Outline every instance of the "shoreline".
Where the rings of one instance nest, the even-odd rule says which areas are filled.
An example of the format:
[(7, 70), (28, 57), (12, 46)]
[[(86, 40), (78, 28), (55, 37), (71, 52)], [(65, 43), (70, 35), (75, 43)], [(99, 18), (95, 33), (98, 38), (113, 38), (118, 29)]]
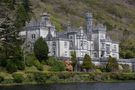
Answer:
[(13, 74), (14, 76), (7, 78), (3, 76), (3, 80), (0, 82), (0, 86), (9, 86), (26, 85), (38, 85), (43, 84), (41, 85), (48, 84), (64, 84), (81, 83), (117, 83), (126, 82), (124, 83), (129, 82), (135, 82), (135, 73), (98, 73), (96, 72), (90, 73), (70, 72), (26, 72), (24, 73), (19, 73)]
[(35, 82), (36, 83), (19, 83), (5, 84), (0, 84), (0, 87), (4, 87), (17, 86), (31, 85), (45, 85), (58, 84), (75, 84), (80, 83), (78, 84), (87, 83), (130, 83), (135, 82), (135, 80), (123, 80), (125, 81), (119, 80), (109, 80), (111, 81), (107, 80), (109, 81), (90, 81), (86, 82), (88, 81), (84, 82), (86, 81), (82, 82), (56, 82), (46, 83), (42, 84), (44, 83), (39, 84)]

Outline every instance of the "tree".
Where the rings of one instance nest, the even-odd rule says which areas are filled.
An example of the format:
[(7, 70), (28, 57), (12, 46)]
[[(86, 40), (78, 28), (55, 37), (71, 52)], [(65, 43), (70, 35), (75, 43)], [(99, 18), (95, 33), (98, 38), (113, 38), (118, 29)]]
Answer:
[(91, 68), (91, 70), (94, 69), (95, 66), (94, 65), (91, 60), (90, 56), (86, 54), (85, 54), (82, 66), (80, 66), (84, 69), (86, 69), (87, 73)]
[(30, 11), (30, 1), (28, 0), (22, 0), (23, 2), (22, 3), (27, 13), (28, 12)]
[(4, 1), (6, 4), (8, 8), (12, 10), (13, 9), (15, 9), (14, 4), (15, 6), (15, 0), (4, 0)]
[(16, 13), (16, 17), (15, 24), (17, 28), (19, 28), (25, 25), (25, 22), (29, 20), (29, 16), (25, 9), (23, 5), (18, 5)]
[(41, 37), (38, 39), (37, 40), (34, 45), (34, 53), (37, 59), (41, 62), (43, 60), (47, 60), (48, 59), (48, 55), (49, 51), (47, 43), (46, 44), (45, 39), (44, 41), (42, 37)]
[(116, 58), (111, 58), (113, 57), (109, 56), (108, 62), (106, 66), (106, 70), (109, 72), (113, 72), (118, 71), (119, 67), (118, 69), (118, 64)]
[(71, 52), (71, 58), (73, 69), (74, 71), (77, 66), (77, 63), (76, 52), (74, 51), (75, 52)]
[[(0, 56), (1, 62), (1, 66), (6, 67), (9, 72), (11, 71), (12, 73), (11, 68), (15, 68), (15, 70), (12, 71), (16, 71), (16, 69), (22, 70), (24, 69), (23, 57), (21, 47), (21, 40), (18, 33), (19, 33), (14, 25), (13, 21), (9, 18), (7, 16), (0, 26), (1, 30), (0, 31), (0, 35), (1, 51), (3, 52), (0, 52), (1, 58)], [(4, 64), (3, 62), (4, 60)]]

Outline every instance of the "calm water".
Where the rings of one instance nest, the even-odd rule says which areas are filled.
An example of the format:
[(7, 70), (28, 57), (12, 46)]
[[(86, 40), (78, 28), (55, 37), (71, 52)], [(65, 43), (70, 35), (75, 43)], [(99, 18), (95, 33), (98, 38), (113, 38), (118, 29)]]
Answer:
[(0, 86), (0, 90), (135, 90), (135, 81), (134, 83), (132, 82), (128, 83), (83, 83), (79, 84), (81, 83), (73, 84), (60, 84), (44, 85), (33, 85), (17, 86), (1, 87)]

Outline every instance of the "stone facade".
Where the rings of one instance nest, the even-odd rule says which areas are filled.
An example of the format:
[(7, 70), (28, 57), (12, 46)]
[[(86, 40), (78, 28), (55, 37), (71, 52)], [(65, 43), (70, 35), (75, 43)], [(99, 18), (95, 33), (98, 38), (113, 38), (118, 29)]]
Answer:
[(75, 51), (78, 58), (83, 58), (85, 54), (87, 54), (91, 56), (93, 58), (106, 58), (110, 56), (114, 57), (118, 59), (119, 59), (119, 43), (111, 40), (106, 34), (106, 26), (102, 25), (104, 24), (93, 25), (93, 18), (92, 13), (87, 13), (86, 16), (86, 29), (82, 28), (84, 27), (77, 28), (73, 28), (70, 24), (70, 22), (67, 26), (67, 29), (62, 32), (57, 32), (54, 25), (51, 23), (49, 15), (50, 14), (44, 13), (40, 16), (42, 17), (38, 20), (30, 21), (30, 22), (26, 24), (25, 29), (24, 31), (20, 32), (20, 35), (25, 38), (25, 43), (28, 51), (32, 51), (34, 42), (40, 37), (43, 37), (46, 42), (47, 42), (49, 49), (49, 54), (50, 56), (54, 56), (60, 58), (70, 58), (71, 54), (71, 52)]

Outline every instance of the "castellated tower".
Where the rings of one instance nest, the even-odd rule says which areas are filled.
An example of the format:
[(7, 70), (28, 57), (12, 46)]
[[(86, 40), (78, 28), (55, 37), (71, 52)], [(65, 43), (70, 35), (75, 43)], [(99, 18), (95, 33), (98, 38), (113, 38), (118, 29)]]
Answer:
[(86, 21), (86, 32), (92, 34), (93, 24), (93, 17), (92, 13), (88, 12), (86, 14), (86, 19), (85, 17)]

